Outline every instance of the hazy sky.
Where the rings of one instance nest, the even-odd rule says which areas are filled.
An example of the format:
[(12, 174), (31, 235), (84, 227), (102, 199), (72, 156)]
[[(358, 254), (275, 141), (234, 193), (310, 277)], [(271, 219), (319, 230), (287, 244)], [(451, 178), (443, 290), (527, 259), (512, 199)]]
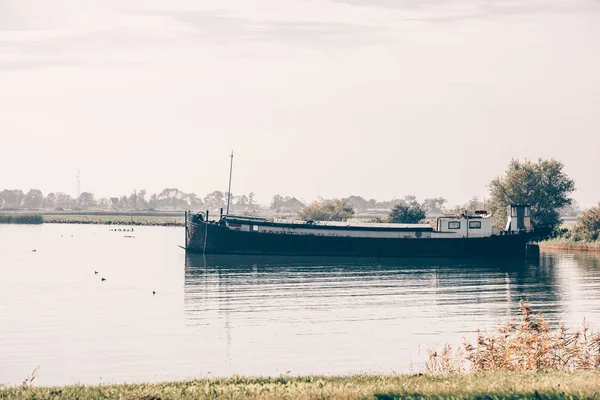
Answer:
[(564, 162), (578, 189), (574, 196), (585, 207), (600, 201), (598, 156), (600, 148), (600, 1), (510, 0), (255, 0), (251, 1), (145, 0), (0, 0), (0, 188), (35, 188), (76, 194), (76, 172), (81, 168), (82, 188), (100, 197), (127, 194), (135, 188), (154, 192), (170, 186), (204, 195), (212, 190), (227, 190), (229, 151), (235, 150), (233, 193), (256, 191), (259, 201), (267, 202), (274, 193), (308, 199), (354, 195), (383, 199), (413, 194), (420, 198), (444, 195), (453, 205), (487, 193), (486, 183), (503, 172), (511, 158), (554, 157)]

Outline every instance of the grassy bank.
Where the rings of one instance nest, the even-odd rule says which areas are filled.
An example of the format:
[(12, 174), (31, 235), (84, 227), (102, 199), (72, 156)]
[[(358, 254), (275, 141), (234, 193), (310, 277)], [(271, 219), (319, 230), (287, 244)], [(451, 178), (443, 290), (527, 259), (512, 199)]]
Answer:
[(0, 224), (42, 224), (44, 221), (43, 216), (38, 214), (0, 214)]
[(573, 250), (586, 251), (600, 252), (600, 241), (574, 240), (576, 239), (570, 238), (559, 237), (555, 238), (546, 240), (539, 243), (541, 249)]
[(309, 376), (305, 377), (255, 378), (236, 377), (151, 384), (130, 384), (90, 386), (38, 387), (0, 388), (0, 399), (148, 399), (268, 399), (393, 399), (408, 398), (463, 399), (486, 398), (539, 399), (543, 398), (552, 399), (566, 398), (577, 399), (600, 398), (600, 373), (588, 371), (575, 373), (497, 373), (459, 374), (447, 376), (427, 375), (363, 375), (340, 377)]

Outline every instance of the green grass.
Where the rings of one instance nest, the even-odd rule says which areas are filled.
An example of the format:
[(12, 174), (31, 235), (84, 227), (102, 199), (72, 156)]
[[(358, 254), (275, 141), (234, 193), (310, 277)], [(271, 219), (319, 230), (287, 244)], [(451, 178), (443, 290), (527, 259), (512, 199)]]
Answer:
[(42, 215), (36, 214), (0, 214), (0, 224), (42, 224), (44, 221)]
[(425, 398), (438, 399), (560, 399), (564, 398), (579, 399), (600, 398), (600, 372), (587, 371), (575, 373), (491, 373), (444, 375), (363, 375), (340, 377), (325, 377), (321, 376), (262, 378), (233, 377), (221, 379), (204, 379), (179, 382), (90, 386), (36, 387), (0, 388), (0, 399), (157, 399), (366, 399), (421, 399)]

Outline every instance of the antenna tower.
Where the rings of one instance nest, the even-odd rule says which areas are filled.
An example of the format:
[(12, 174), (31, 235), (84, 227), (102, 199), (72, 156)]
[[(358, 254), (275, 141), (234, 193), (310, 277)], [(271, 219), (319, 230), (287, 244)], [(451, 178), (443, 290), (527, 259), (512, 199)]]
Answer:
[(78, 168), (77, 175), (77, 198), (79, 198), (81, 193), (80, 176), (80, 171)]

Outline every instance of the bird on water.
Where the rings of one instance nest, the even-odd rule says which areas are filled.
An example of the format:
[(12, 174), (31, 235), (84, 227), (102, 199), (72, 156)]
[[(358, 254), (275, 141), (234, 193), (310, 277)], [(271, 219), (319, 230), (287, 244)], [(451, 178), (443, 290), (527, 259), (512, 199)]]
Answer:
[(154, 296), (156, 293), (154, 290), (153, 292), (152, 292)]
[(106, 279), (105, 278), (101, 278), (101, 281), (105, 281)]

